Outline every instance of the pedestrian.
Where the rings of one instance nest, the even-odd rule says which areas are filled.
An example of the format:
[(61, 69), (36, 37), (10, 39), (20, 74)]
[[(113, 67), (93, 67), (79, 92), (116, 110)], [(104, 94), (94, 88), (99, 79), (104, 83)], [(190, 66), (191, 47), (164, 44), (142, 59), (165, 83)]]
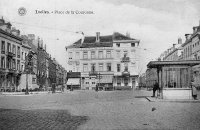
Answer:
[(153, 96), (151, 97), (155, 97), (155, 92), (159, 89), (159, 85), (157, 81), (156, 81), (153, 88)]
[(192, 87), (191, 85), (192, 89), (192, 96), (194, 100), (197, 100), (197, 91), (196, 86), (194, 82), (192, 82)]

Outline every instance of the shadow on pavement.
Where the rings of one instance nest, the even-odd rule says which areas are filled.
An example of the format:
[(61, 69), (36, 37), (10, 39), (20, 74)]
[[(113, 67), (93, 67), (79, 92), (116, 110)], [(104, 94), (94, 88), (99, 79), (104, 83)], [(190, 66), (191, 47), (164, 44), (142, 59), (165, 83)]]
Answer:
[(1, 130), (6, 129), (4, 130), (11, 129), (19, 130), (34, 129), (39, 129), (43, 130), (48, 129), (63, 130), (61, 129), (74, 130), (78, 128), (78, 126), (79, 126), (87, 122), (89, 119), (87, 116), (74, 116), (70, 114), (67, 110), (53, 110), (45, 109), (29, 110), (9, 109), (4, 109), (0, 108), (0, 128)]

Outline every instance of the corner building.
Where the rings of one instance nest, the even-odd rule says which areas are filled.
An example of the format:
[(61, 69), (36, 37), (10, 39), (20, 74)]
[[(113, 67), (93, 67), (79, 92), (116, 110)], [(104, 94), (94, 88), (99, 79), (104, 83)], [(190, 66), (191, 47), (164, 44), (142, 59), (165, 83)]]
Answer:
[(98, 31), (95, 36), (87, 36), (82, 39), (80, 39), (76, 42), (71, 45), (66, 47), (67, 55), (67, 64), (68, 72), (81, 72), (81, 79), (77, 78), (77, 82), (76, 80), (70, 81), (70, 77), (67, 81), (73, 84), (73, 82), (80, 83), (80, 89), (95, 89), (96, 85), (100, 89), (127, 89), (136, 87), (138, 83), (138, 53), (139, 40), (131, 38), (120, 33), (116, 32), (111, 35), (101, 36)]

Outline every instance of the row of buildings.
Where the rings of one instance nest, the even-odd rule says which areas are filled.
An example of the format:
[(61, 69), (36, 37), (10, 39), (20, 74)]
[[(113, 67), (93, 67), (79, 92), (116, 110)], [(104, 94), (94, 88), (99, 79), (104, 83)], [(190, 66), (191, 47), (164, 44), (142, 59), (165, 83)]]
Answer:
[(136, 39), (130, 37), (130, 34), (124, 35), (120, 33), (116, 32), (110, 35), (101, 36), (99, 31), (98, 33), (97, 31), (96, 36), (85, 36), (74, 43), (66, 47), (67, 55), (67, 63), (68, 79), (67, 83), (68, 87), (74, 86), (78, 89), (94, 89), (97, 87), (100, 89), (128, 89), (135, 88), (138, 84), (138, 73), (139, 51), (139, 46), (140, 40)]
[(42, 40), (38, 37), (37, 39), (34, 34), (22, 35), (20, 35), (20, 31), (13, 27), (12, 26), (10, 22), (6, 22), (2, 17), (0, 20), (0, 91), (22, 91), (26, 86), (26, 75), (24, 71), (26, 66), (26, 58), (30, 51), (34, 52), (32, 64), (33, 66), (33, 72), (30, 74), (28, 74), (28, 88), (33, 90), (36, 89), (40, 89), (45, 90), (49, 89), (49, 87), (62, 85), (66, 83), (66, 70), (53, 58), (50, 55), (46, 50), (46, 45), (43, 45), (43, 40)]
[[(199, 26), (194, 26), (193, 28), (193, 32), (190, 34), (185, 34), (185, 40), (183, 43), (181, 38), (178, 39), (178, 42), (173, 44), (172, 47), (169, 48), (160, 55), (159, 60), (160, 61), (186, 61), (200, 60), (200, 24), (199, 22)], [(165, 86), (171, 87), (172, 88), (184, 86), (188, 86), (189, 82), (187, 79), (189, 78), (187, 74), (189, 73), (191, 72), (189, 72), (183, 68), (179, 68), (181, 69), (168, 69), (166, 73), (167, 73), (168, 77), (163, 77), (167, 79), (166, 80)], [(145, 82), (147, 87), (153, 87), (153, 86), (158, 79), (157, 78), (157, 69), (155, 68), (151, 69), (147, 69), (146, 74), (141, 78), (145, 78), (146, 79)], [(199, 74), (200, 69), (200, 65), (197, 65), (192, 67), (192, 73), (195, 73), (196, 77), (195, 82), (200, 85), (200, 72)]]

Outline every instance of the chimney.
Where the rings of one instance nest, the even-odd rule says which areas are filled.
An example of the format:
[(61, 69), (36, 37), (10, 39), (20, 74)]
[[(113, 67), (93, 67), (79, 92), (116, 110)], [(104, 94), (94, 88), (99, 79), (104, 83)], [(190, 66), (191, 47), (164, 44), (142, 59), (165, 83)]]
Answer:
[(38, 49), (40, 49), (40, 38), (38, 36)]
[(130, 38), (130, 33), (128, 32), (126, 32), (126, 37)]
[(175, 49), (175, 45), (177, 44), (173, 44), (173, 49)]
[(35, 39), (35, 35), (33, 34), (28, 34), (28, 39), (33, 40)]
[(189, 40), (191, 34), (185, 34), (186, 41), (187, 40)]
[(45, 48), (44, 48), (46, 52), (46, 43), (45, 45)]
[(43, 49), (43, 40), (42, 39), (40, 40), (41, 44), (41, 48)]
[(96, 42), (100, 42), (100, 32), (96, 32)]
[(180, 38), (178, 38), (178, 44), (182, 44), (182, 39)]
[(196, 26), (194, 27), (193, 28), (193, 33), (197, 32), (197, 28), (199, 27)]

